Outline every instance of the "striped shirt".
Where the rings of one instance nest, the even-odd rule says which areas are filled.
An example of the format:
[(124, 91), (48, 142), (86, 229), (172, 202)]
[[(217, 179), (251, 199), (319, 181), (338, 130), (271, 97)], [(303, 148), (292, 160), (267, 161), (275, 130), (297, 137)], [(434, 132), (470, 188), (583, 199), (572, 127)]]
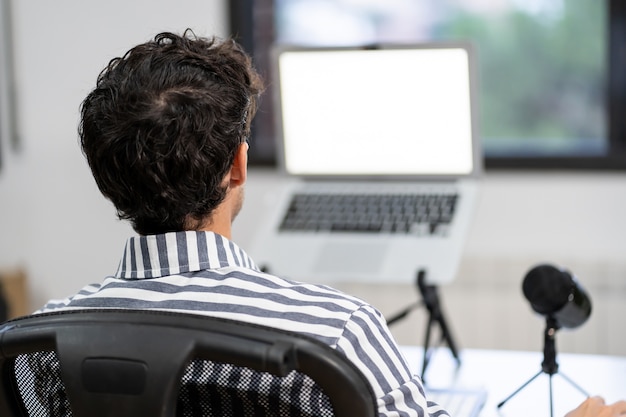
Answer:
[(292, 281), (261, 272), (249, 256), (233, 242), (220, 235), (209, 232), (186, 231), (147, 236), (131, 237), (127, 242), (117, 272), (100, 283), (87, 286), (73, 296), (62, 300), (50, 300), (38, 313), (62, 309), (113, 308), (152, 309), (175, 311), (221, 317), (274, 327), (311, 336), (342, 352), (355, 363), (369, 380), (378, 399), (377, 404), (380, 416), (447, 416), (440, 406), (426, 400), (420, 378), (412, 373), (392, 337), (381, 314), (367, 303), (326, 286)]

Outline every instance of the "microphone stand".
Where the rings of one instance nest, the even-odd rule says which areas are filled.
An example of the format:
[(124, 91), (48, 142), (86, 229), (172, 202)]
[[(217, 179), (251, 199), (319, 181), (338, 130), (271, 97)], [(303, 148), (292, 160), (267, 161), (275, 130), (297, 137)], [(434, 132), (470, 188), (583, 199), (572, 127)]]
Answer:
[(504, 400), (500, 402), (497, 406), (498, 409), (502, 407), (505, 403), (513, 397), (534, 380), (543, 373), (549, 374), (550, 417), (553, 417), (553, 402), (552, 379), (552, 375), (559, 373), (563, 378), (584, 395), (589, 397), (589, 394), (567, 376), (558, 370), (559, 366), (556, 360), (556, 354), (555, 340), (556, 332), (559, 328), (556, 320), (551, 317), (546, 317), (546, 328), (544, 334), (544, 357), (541, 370), (518, 388)]
[(387, 324), (390, 325), (405, 317), (414, 309), (423, 306), (425, 306), (429, 313), (424, 342), (424, 352), (421, 377), (424, 381), (424, 376), (432, 354), (432, 350), (430, 346), (430, 341), (432, 329), (434, 325), (438, 324), (441, 331), (441, 340), (446, 342), (450, 350), (458, 365), (460, 365), (460, 359), (457, 348), (449, 329), (441, 307), (437, 286), (426, 284), (426, 274), (424, 270), (419, 270), (417, 277), (416, 284), (421, 295), (422, 299), (412, 304), (391, 318), (387, 320)]

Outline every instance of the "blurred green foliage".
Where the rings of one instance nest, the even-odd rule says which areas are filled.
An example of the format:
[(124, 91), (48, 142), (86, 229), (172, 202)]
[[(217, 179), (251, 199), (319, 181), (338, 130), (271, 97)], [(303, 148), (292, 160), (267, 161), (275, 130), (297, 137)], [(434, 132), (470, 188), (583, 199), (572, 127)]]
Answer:
[(607, 56), (606, 2), (598, 0), (563, 0), (559, 12), (543, 16), (518, 10), (490, 15), (458, 11), (437, 27), (435, 37), (442, 39), (470, 39), (476, 46), (479, 58), (481, 130), (486, 151), (498, 153), (561, 154), (600, 147), (606, 140), (605, 99)]

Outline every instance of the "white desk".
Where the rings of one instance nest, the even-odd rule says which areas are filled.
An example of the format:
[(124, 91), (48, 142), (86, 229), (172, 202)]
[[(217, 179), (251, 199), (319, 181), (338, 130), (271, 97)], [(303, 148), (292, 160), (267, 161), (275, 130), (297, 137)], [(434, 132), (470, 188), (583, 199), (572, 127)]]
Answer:
[[(432, 356), (424, 378), (430, 387), (457, 387), (468, 388), (485, 387), (488, 392), (488, 398), (480, 417), (550, 416), (550, 406), (549, 375), (544, 373), (540, 375), (498, 409), (496, 405), (505, 399), (541, 370), (544, 352), (531, 352), (480, 350), (465, 349), (460, 352), (461, 366), (457, 369), (455, 361), (447, 348), (439, 348)], [(602, 395), (609, 403), (626, 397), (626, 357), (558, 353), (559, 373), (552, 375), (552, 383), (554, 407), (554, 416), (562, 417), (584, 400), (585, 396), (559, 374), (564, 374), (591, 395)], [(407, 360), (416, 374), (420, 375), (422, 367), (422, 347), (401, 347)]]

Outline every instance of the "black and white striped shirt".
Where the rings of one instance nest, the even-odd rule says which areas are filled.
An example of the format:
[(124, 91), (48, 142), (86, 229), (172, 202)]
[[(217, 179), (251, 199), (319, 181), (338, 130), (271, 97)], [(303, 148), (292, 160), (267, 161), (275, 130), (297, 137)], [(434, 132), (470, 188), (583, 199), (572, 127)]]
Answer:
[(46, 312), (64, 309), (106, 308), (156, 309), (176, 311), (221, 317), (275, 327), (312, 336), (347, 355), (361, 370), (369, 380), (378, 398), (379, 416), (443, 416), (447, 415), (439, 406), (426, 400), (420, 378), (412, 374), (390, 333), (381, 314), (367, 303), (326, 286), (291, 281), (261, 272), (247, 254), (230, 240), (210, 232), (186, 231), (157, 235), (132, 237), (128, 240), (118, 269), (114, 276), (108, 277), (101, 283), (85, 287), (75, 295), (66, 299), (49, 301), (39, 312)]

